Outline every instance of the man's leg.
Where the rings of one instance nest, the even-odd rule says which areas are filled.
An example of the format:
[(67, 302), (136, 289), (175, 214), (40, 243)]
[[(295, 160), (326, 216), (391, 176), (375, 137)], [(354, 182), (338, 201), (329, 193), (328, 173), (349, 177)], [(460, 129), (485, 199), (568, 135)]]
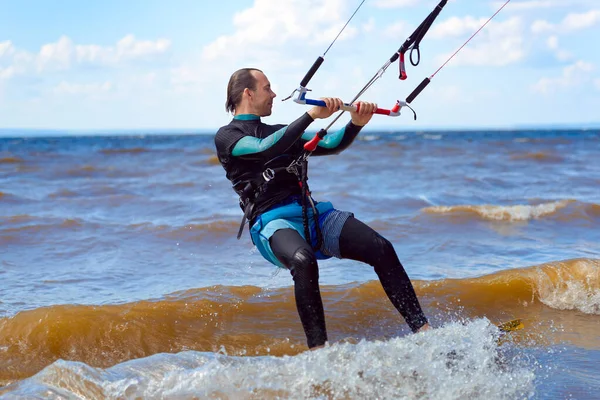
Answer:
[(340, 252), (342, 257), (367, 263), (373, 266), (387, 295), (392, 303), (404, 318), (414, 333), (423, 327), (427, 328), (427, 319), (423, 313), (411, 282), (397, 256), (392, 244), (371, 228), (354, 217), (349, 217), (343, 226), (340, 237)]
[(290, 271), (294, 281), (296, 305), (307, 339), (308, 348), (311, 348), (325, 344), (327, 337), (323, 306), (318, 283), (319, 276), (317, 260), (311, 247), (295, 229), (280, 229), (274, 233), (270, 240), (271, 249), (275, 255)]

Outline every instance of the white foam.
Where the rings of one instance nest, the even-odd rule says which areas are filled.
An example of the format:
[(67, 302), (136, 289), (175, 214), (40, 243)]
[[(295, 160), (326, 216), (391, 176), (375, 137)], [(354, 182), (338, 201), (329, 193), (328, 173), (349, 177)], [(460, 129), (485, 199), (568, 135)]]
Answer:
[(554, 290), (547, 291), (540, 299), (543, 303), (555, 309), (566, 310), (578, 310), (587, 314), (591, 314), (600, 315), (600, 290), (596, 289), (594, 290), (587, 288), (582, 284), (578, 282), (566, 282), (562, 288), (554, 288)]
[[(308, 351), (295, 356), (234, 357), (223, 354), (204, 353), (189, 351), (176, 354), (161, 354), (120, 364), (106, 370), (98, 370), (80, 363), (58, 361), (22, 385), (21, 388), (31, 394), (34, 388), (52, 388), (56, 391), (78, 393), (78, 388), (91, 387), (102, 387), (103, 395), (109, 398), (226, 398), (246, 399), (269, 398), (284, 398), (304, 399), (329, 398), (360, 399), (367, 398), (390, 399), (414, 398), (433, 399), (449, 399), (480, 398), (489, 399), (529, 397), (533, 391), (534, 367), (506, 360), (501, 368), (495, 361), (498, 354), (497, 329), (483, 318), (465, 325), (454, 323), (424, 333), (383, 341), (335, 344), (315, 351)], [(71, 374), (70, 382), (81, 381), (78, 385), (69, 384), (65, 386), (64, 374)]]
[(576, 310), (588, 314), (600, 315), (600, 290), (599, 286), (600, 278), (600, 262), (592, 260), (577, 261), (577, 276), (573, 276), (570, 268), (560, 269), (552, 269), (552, 271), (558, 274), (558, 278), (551, 278), (545, 274), (543, 269), (537, 274), (536, 283), (537, 292), (541, 302), (554, 309), (567, 310)]

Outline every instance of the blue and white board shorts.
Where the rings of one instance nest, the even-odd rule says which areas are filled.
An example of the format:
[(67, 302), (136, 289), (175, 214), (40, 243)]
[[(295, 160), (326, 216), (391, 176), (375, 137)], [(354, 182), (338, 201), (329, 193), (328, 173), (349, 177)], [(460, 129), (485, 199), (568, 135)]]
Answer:
[[(274, 207), (257, 217), (250, 230), (252, 240), (264, 258), (278, 267), (285, 268), (272, 251), (269, 240), (276, 231), (282, 229), (295, 229), (306, 241), (302, 215), (302, 207), (298, 200), (290, 203)], [(352, 213), (335, 209), (331, 202), (319, 202), (315, 204), (318, 214), (318, 219), (323, 239), (323, 245), (315, 254), (318, 259), (327, 259), (332, 257), (341, 258), (339, 243), (341, 231), (347, 219), (353, 215)], [(314, 249), (317, 241), (316, 236), (315, 223), (311, 206), (307, 209), (311, 235), (311, 243)]]

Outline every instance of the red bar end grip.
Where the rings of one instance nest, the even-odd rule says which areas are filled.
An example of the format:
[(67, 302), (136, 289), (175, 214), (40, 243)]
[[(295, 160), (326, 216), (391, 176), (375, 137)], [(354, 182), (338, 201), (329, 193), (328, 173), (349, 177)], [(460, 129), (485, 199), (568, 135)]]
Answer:
[(321, 139), (318, 135), (315, 135), (311, 140), (304, 144), (304, 148), (306, 151), (313, 152), (316, 148), (318, 144)]

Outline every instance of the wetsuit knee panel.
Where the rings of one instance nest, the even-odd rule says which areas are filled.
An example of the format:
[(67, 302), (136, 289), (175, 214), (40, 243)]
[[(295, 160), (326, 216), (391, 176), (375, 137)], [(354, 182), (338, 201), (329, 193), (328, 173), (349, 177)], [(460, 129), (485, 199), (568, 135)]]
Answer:
[(300, 248), (295, 251), (290, 261), (289, 268), (295, 280), (299, 279), (317, 282), (319, 277), (317, 260), (314, 252), (306, 248)]

